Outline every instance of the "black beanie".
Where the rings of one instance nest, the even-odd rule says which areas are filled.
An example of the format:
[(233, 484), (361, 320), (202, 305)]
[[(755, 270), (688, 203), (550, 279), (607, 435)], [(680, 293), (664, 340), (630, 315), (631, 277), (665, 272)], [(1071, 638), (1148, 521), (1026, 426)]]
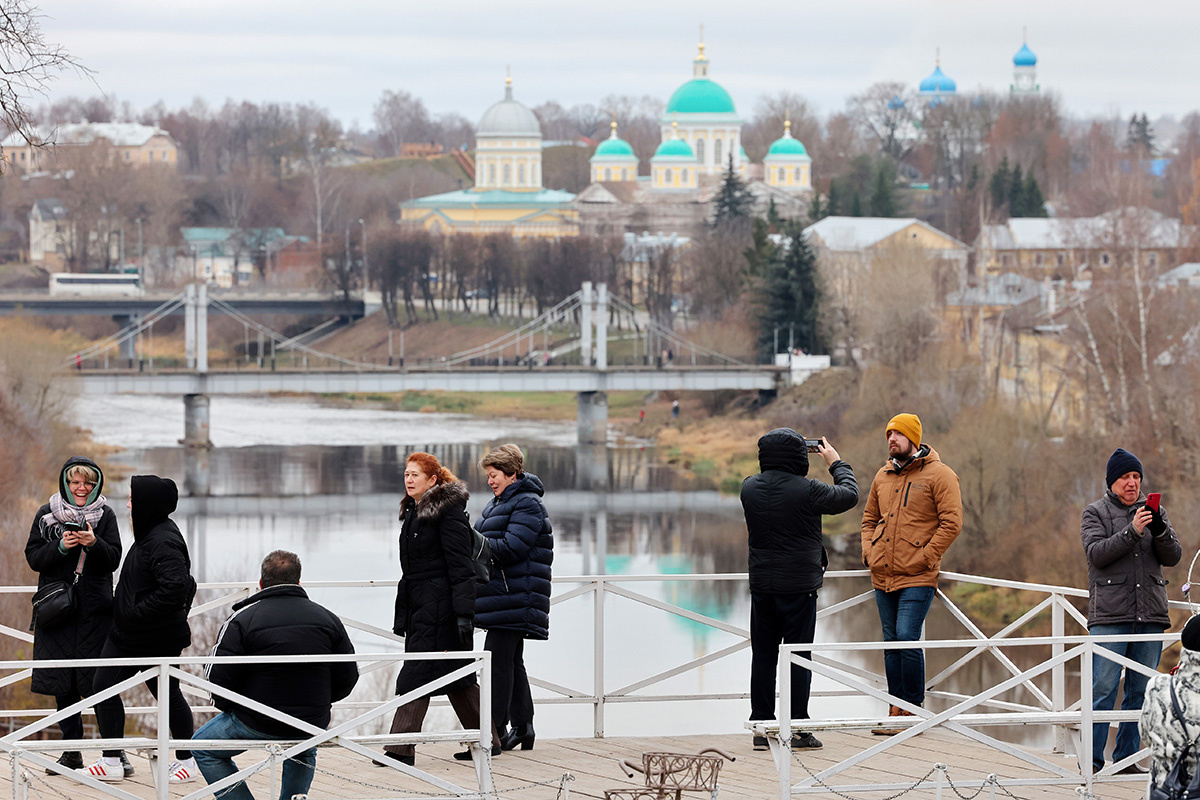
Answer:
[(760, 471), (779, 470), (803, 476), (807, 475), (809, 464), (807, 449), (803, 438), (795, 430), (788, 428), (778, 428), (770, 431), (758, 440)]
[(1184, 649), (1195, 651), (1200, 651), (1200, 617), (1196, 616), (1192, 616), (1184, 626), (1181, 633), (1181, 643)]
[(1117, 448), (1108, 459), (1106, 470), (1106, 488), (1110, 489), (1116, 480), (1127, 473), (1135, 471), (1144, 478), (1144, 474), (1142, 465), (1138, 458), (1131, 453), (1121, 448)]

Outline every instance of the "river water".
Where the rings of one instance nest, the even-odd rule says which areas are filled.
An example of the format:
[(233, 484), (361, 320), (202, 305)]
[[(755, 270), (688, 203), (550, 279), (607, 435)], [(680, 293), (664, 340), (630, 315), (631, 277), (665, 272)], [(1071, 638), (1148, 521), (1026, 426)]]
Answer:
[[(575, 422), (540, 422), (327, 406), (309, 399), (211, 398), (211, 451), (196, 456), (181, 446), (184, 407), (179, 397), (90, 397), (82, 412), (96, 442), (117, 448), (106, 464), (127, 476), (106, 486), (108, 498), (120, 502), (123, 536), (130, 537), (124, 507), (129, 474), (150, 473), (171, 477), (185, 490), (208, 492), (208, 501), (184, 500), (175, 518), (189, 538), (194, 573), (200, 582), (256, 580), (261, 557), (277, 547), (298, 552), (304, 565), (303, 581), (394, 581), (399, 578), (397, 513), (406, 453), (427, 449), (467, 482), (473, 494), (468, 509), (474, 519), (491, 495), (476, 462), (492, 445), (516, 441), (527, 454), (527, 469), (542, 478), (555, 531), (555, 576), (737, 573), (746, 571), (745, 527), (738, 500), (690, 480), (658, 462), (649, 447), (576, 445)], [(610, 596), (605, 606), (603, 680), (610, 691), (737, 644), (741, 637), (624, 598)], [(525, 655), (531, 677), (590, 694), (594, 678), (594, 611), (590, 595), (555, 605), (549, 642), (528, 642)], [(657, 735), (742, 731), (749, 700), (736, 700), (614, 703), (606, 710), (606, 735)], [(749, 591), (744, 580), (624, 583), (625, 588), (744, 629), (749, 625)], [(748, 648), (634, 693), (654, 695), (745, 692), (748, 687)], [(314, 589), (313, 597), (343, 615), (390, 630), (394, 589)], [(879, 638), (878, 621), (872, 600), (818, 624), (817, 641), (861, 641)], [(545, 737), (591, 735), (593, 722), (591, 705), (544, 703), (537, 708), (537, 730)], [(810, 704), (813, 717), (879, 714), (880, 703), (874, 700), (818, 695)], [(864, 579), (829, 580), (821, 593), (822, 607), (853, 597), (870, 588)], [(947, 615), (934, 608), (928, 636), (962, 636)], [(359, 652), (395, 650), (393, 643), (352, 630)], [(847, 662), (882, 673), (881, 654), (838, 653)], [(355, 695), (383, 697), (387, 680), (380, 674), (361, 684)], [(996, 676), (996, 670), (978, 667), (963, 675), (970, 685)], [(842, 688), (818, 677), (813, 692)], [(535, 687), (535, 700), (551, 699), (554, 693)], [(578, 584), (557, 583), (555, 593), (566, 593)]]

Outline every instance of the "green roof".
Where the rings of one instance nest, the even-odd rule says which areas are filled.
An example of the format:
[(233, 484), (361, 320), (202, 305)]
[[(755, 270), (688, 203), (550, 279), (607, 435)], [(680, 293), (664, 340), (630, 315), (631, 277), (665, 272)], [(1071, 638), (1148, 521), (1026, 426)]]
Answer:
[(773, 142), (768, 151), (768, 156), (804, 156), (808, 154), (805, 147), (800, 141), (789, 134)]
[(733, 101), (728, 92), (718, 84), (708, 78), (698, 78), (689, 81), (678, 88), (671, 97), (666, 107), (666, 114), (679, 113), (736, 113)]
[(684, 140), (673, 138), (664, 141), (660, 144), (655, 153), (655, 158), (664, 157), (679, 157), (691, 159), (695, 159), (695, 155), (692, 149)]
[(630, 144), (624, 140), (616, 137), (611, 137), (600, 143), (595, 152), (593, 157), (605, 157), (636, 158), (636, 154)]

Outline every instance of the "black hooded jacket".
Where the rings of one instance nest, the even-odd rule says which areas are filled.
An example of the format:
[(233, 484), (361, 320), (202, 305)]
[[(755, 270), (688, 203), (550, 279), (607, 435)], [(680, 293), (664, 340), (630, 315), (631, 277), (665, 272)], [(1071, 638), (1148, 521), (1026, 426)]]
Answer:
[[(321, 662), (315, 656), (353, 653), (354, 649), (343, 625), (336, 615), (310, 599), (299, 585), (288, 584), (268, 587), (233, 606), (234, 613), (222, 627), (213, 650), (215, 656), (288, 655), (313, 655), (313, 660), (300, 664), (212, 664), (209, 673), (210, 681), (319, 727), (327, 727), (331, 716), (331, 704), (348, 696), (358, 680), (358, 671), (355, 662)], [(295, 728), (221, 697), (214, 695), (214, 704), (221, 710), (231, 712), (246, 725), (261, 733), (283, 737), (298, 735)]]
[[(87, 550), (83, 568), (76, 590), (76, 611), (68, 619), (50, 628), (36, 630), (33, 647), (33, 659), (97, 658), (110, 628), (113, 603), (113, 574), (120, 562), (122, 547), (116, 514), (111, 507), (106, 506), (100, 519), (92, 528), (97, 540)], [(39, 588), (55, 581), (72, 582), (80, 554), (78, 548), (70, 548), (64, 555), (58, 546), (63, 536), (63, 526), (56, 521), (46, 522), (51, 508), (49, 503), (41, 506), (35, 514), (25, 549), (26, 562), (38, 575)], [(56, 668), (52, 669), (34, 669), (31, 688), (36, 694), (69, 695), (75, 689), (89, 694), (94, 668)], [(75, 505), (66, 484), (65, 472), (73, 466), (84, 465), (96, 470), (99, 480), (94, 490), (95, 497), (102, 493), (104, 476), (98, 465), (86, 457), (74, 456), (65, 463), (59, 473), (59, 492), (66, 504)]]
[(822, 542), (821, 516), (843, 513), (858, 503), (858, 486), (851, 466), (841, 459), (830, 466), (834, 486), (808, 478), (808, 453), (802, 437), (789, 427), (770, 431), (758, 440), (761, 473), (746, 478), (742, 485), (741, 498), (748, 530), (750, 591), (762, 594), (792, 594), (814, 591), (821, 586), (827, 560)]
[(131, 478), (131, 508), (134, 541), (122, 566), (115, 594), (112, 638), (124, 646), (137, 650), (146, 647), (184, 650), (192, 641), (187, 617), (196, 589), (196, 583), (190, 574), (190, 559), (186, 543), (177, 526), (169, 517), (177, 506), (178, 492), (174, 481), (154, 476), (136, 475)]

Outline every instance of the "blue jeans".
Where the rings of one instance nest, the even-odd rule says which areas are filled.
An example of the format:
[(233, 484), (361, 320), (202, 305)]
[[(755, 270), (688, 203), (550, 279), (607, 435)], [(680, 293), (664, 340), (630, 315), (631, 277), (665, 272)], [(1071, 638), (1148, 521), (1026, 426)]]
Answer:
[[(1092, 676), (1093, 710), (1110, 711), (1114, 709), (1118, 686), (1123, 667), (1097, 653), (1093, 658)], [(1163, 646), (1161, 641), (1143, 642), (1111, 642), (1097, 643), (1101, 647), (1152, 668), (1157, 668)], [(1119, 723), (1113, 758), (1113, 764), (1135, 753), (1141, 748), (1137, 719)], [(1121, 710), (1141, 710), (1149, 677), (1132, 670), (1126, 670)], [(1090, 635), (1146, 634), (1161, 633), (1166, 629), (1161, 624), (1132, 623), (1095, 624), (1088, 629)], [(1109, 723), (1093, 723), (1093, 769), (1098, 770), (1104, 766), (1104, 754), (1109, 732)]]
[[(936, 587), (925, 586), (907, 588), (889, 592), (875, 589), (875, 597), (879, 613), (884, 641), (916, 641), (920, 639), (924, 621), (930, 608)], [(925, 667), (923, 649), (890, 649), (885, 651), (884, 660), (889, 695), (919, 706), (923, 704), (925, 693)]]
[[(316, 761), (316, 748), (312, 748), (285, 760), (282, 769), (280, 800), (290, 800), (295, 794), (306, 794), (312, 783)], [(297, 738), (267, 735), (251, 728), (240, 721), (234, 714), (223, 712), (205, 724), (195, 734), (193, 738), (215, 740)], [(245, 750), (193, 750), (192, 754), (207, 783), (212, 784), (237, 772), (238, 768), (231, 758)], [(223, 800), (254, 800), (244, 781), (215, 794)]]

